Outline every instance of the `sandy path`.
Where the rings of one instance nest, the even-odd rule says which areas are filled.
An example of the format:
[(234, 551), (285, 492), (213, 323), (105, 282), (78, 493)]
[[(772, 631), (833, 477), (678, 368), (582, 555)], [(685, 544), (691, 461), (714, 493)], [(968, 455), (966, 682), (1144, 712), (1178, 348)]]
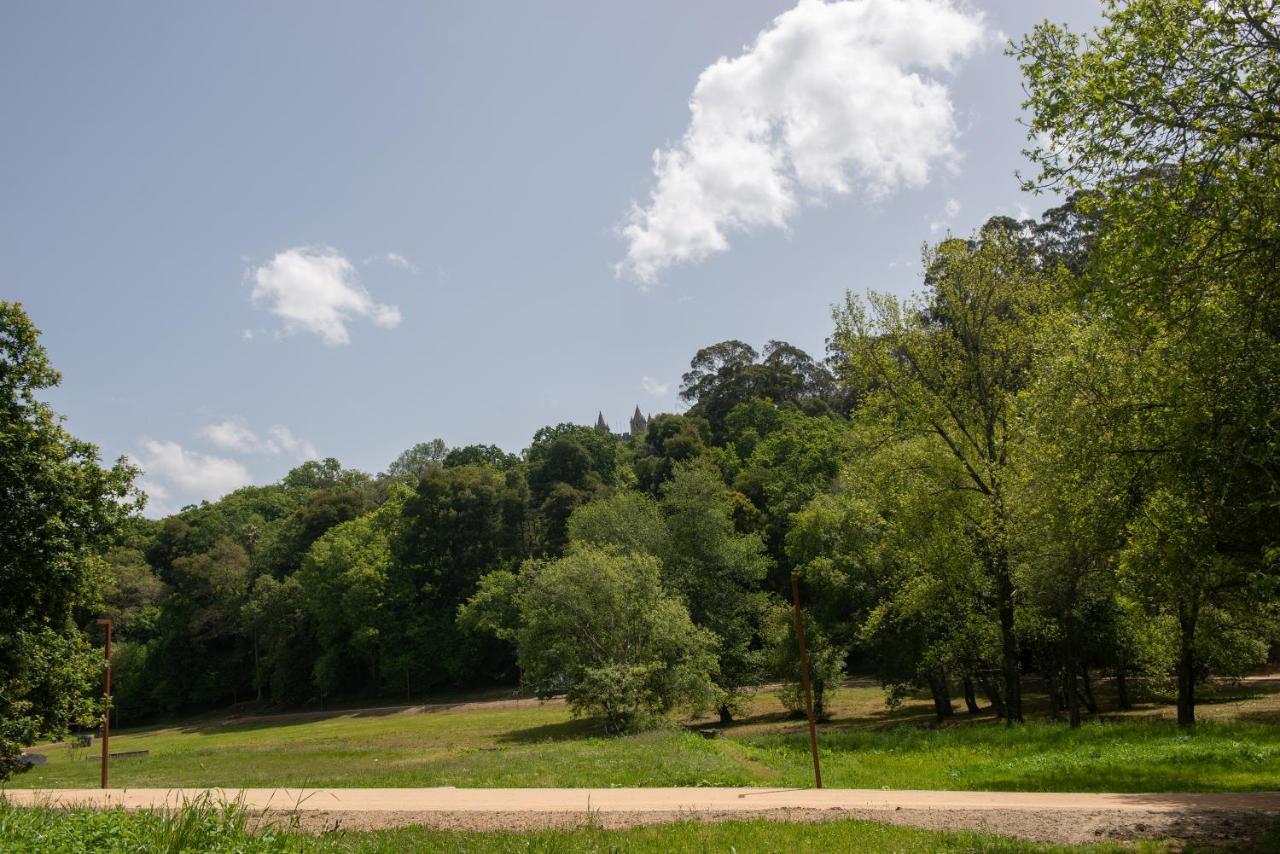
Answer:
[(1280, 792), (1179, 794), (1024, 793), (845, 789), (721, 788), (503, 789), (414, 788), (396, 789), (349, 789), (110, 789), (11, 790), (4, 795), (16, 804), (120, 806), (130, 809), (171, 807), (206, 794), (217, 800), (237, 801), (269, 820), (306, 830), (365, 829), (418, 825), (467, 830), (520, 830), (581, 825), (589, 821), (599, 827), (624, 827), (694, 818), (705, 821), (764, 818), (798, 821), (861, 818), (927, 828), (984, 830), (1035, 840), (1067, 843), (1148, 836), (1212, 839), (1247, 837), (1280, 820)]

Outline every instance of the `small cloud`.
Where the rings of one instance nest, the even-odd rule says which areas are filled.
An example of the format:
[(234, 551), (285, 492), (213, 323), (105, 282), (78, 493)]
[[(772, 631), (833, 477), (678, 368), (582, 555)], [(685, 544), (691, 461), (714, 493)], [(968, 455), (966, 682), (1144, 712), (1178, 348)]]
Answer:
[(252, 270), (249, 275), (253, 283), (252, 301), (276, 316), (284, 323), (281, 332), (288, 334), (300, 331), (312, 332), (331, 345), (347, 344), (350, 340), (348, 325), (354, 318), (363, 317), (384, 328), (393, 328), (401, 322), (401, 314), (397, 307), (376, 302), (360, 283), (354, 265), (334, 249), (325, 247), (299, 247), (278, 252), (271, 260)]
[(418, 267), (402, 255), (395, 252), (388, 252), (384, 257), (389, 264), (414, 273), (418, 272)]
[(247, 341), (252, 341), (255, 336), (254, 330), (245, 327), (242, 331), (240, 336), (242, 340)]
[(260, 436), (249, 427), (244, 418), (230, 417), (201, 428), (198, 435), (221, 450), (245, 453), (290, 454), (301, 460), (316, 459), (318, 455), (315, 446), (308, 440), (297, 437), (284, 425), (272, 425), (265, 436)]
[(320, 457), (315, 447), (310, 441), (293, 436), (290, 430), (282, 425), (274, 425), (269, 430), (270, 439), (267, 444), (272, 453), (290, 453), (302, 460), (311, 460)]
[(413, 273), (419, 272), (419, 268), (402, 254), (395, 252), (387, 252), (381, 255), (370, 256), (365, 258), (363, 263), (367, 265), (377, 263), (383, 263)]
[(252, 452), (258, 450), (259, 440), (255, 433), (247, 426), (242, 419), (230, 418), (204, 426), (198, 431), (198, 435), (220, 449), (229, 451), (246, 452)]
[(930, 223), (930, 232), (936, 233), (947, 229), (961, 209), (961, 205), (956, 199), (952, 198), (947, 201), (944, 206), (941, 214), (941, 218)]
[(641, 378), (640, 385), (641, 389), (648, 394), (655, 396), (663, 396), (669, 393), (670, 387), (670, 383), (661, 383), (649, 376), (645, 376)]
[[(227, 493), (251, 483), (251, 477), (247, 469), (238, 461), (187, 450), (178, 443), (145, 438), (140, 441), (140, 453), (130, 459), (144, 472), (138, 483), (152, 500), (148, 508), (153, 513), (162, 515), (175, 510), (183, 504), (219, 498)], [(174, 501), (182, 502), (175, 506)]]

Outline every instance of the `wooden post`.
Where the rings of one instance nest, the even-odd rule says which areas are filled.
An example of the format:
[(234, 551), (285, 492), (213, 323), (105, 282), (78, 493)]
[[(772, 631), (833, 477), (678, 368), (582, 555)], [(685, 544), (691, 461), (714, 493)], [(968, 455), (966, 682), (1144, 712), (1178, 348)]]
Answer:
[(106, 668), (104, 674), (104, 702), (102, 740), (101, 779), (101, 789), (108, 789), (109, 767), (109, 744), (111, 685), (111, 663), (112, 623), (110, 619), (103, 618), (95, 621), (105, 627), (105, 650)]
[(800, 601), (798, 578), (792, 573), (791, 582), (793, 595), (795, 624), (800, 656), (802, 686), (804, 692), (810, 744), (815, 777), (815, 788), (822, 788), (822, 781), (816, 737), (816, 729), (808, 660)]

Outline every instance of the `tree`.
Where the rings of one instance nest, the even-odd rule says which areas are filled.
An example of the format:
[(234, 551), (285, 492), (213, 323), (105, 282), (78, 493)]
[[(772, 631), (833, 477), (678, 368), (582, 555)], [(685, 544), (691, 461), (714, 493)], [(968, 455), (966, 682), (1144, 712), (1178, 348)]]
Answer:
[[(401, 521), (404, 503), (411, 491), (403, 485), (397, 485), (388, 501), (373, 512), (331, 528), (311, 545), (295, 577), (302, 588), (304, 604), (317, 638), (320, 654), (314, 669), (314, 681), (322, 696), (357, 689), (374, 695), (384, 683), (385, 639), (388, 634), (386, 607), (387, 580), (392, 560), (392, 542)], [(395, 685), (395, 673), (385, 673), (385, 681)]]
[(419, 443), (401, 453), (388, 467), (386, 474), (389, 477), (414, 482), (429, 470), (443, 465), (450, 451), (442, 439), (436, 438), (429, 441)]
[(702, 710), (716, 703), (714, 637), (694, 625), (682, 603), (662, 590), (659, 560), (650, 556), (621, 554), (586, 545), (573, 547), (565, 557), (555, 561), (529, 561), (522, 566), (519, 600), (520, 626), (518, 633), (519, 660), (524, 679), (544, 695), (563, 690), (574, 714), (601, 716), (605, 730), (613, 733), (637, 729), (680, 705)]
[(483, 677), (496, 678), (510, 673), (510, 650), (504, 645), (467, 639), (454, 622), (458, 606), (474, 594), (480, 577), (491, 571), (514, 568), (525, 555), (524, 519), (527, 494), (518, 472), (502, 473), (482, 465), (432, 469), (420, 480), (412, 495), (406, 497), (391, 545), (392, 562), (387, 566), (387, 627), (383, 668), (389, 673), (410, 673), (412, 683), (422, 689), (443, 683)]
[(716, 437), (721, 437), (727, 415), (740, 403), (759, 398), (778, 403), (791, 402), (812, 407), (814, 412), (826, 409), (825, 401), (833, 394), (833, 381), (830, 371), (799, 348), (782, 341), (768, 341), (762, 356), (742, 341), (730, 340), (698, 350), (682, 378), (680, 398), (692, 404), (689, 413), (706, 419)]
[(68, 435), (61, 425), (61, 418), (36, 395), (59, 384), (61, 376), (51, 367), (35, 326), (19, 304), (0, 300), (0, 591), (0, 626), (0, 769), (0, 781), (18, 769), (10, 757), (42, 735), (57, 735), (73, 724), (88, 721), (92, 709), (86, 691), (98, 668), (84, 637), (72, 621), (74, 607), (91, 599), (93, 555), (107, 545), (141, 502), (132, 486), (135, 470), (122, 459), (106, 470), (100, 465), (97, 447)]
[(724, 697), (718, 711), (723, 722), (731, 722), (740, 690), (755, 681), (751, 652), (767, 600), (760, 588), (771, 564), (759, 535), (737, 533), (733, 519), (734, 504), (716, 469), (696, 464), (677, 468), (674, 478), (664, 486), (661, 507), (667, 534), (666, 542), (660, 553), (662, 578), (667, 589), (681, 596), (695, 625), (711, 632), (717, 640), (718, 673), (717, 682)]
[(1017, 599), (1009, 553), (1008, 469), (1017, 450), (1016, 397), (1032, 374), (1038, 318), (1047, 310), (1054, 274), (1041, 271), (1019, 240), (1000, 228), (982, 231), (973, 241), (947, 240), (925, 255), (926, 289), (925, 299), (905, 303), (886, 295), (870, 295), (870, 310), (851, 294), (836, 314), (838, 347), (849, 357), (851, 372), (863, 376), (863, 387), (872, 388), (863, 409), (898, 425), (908, 435), (931, 436), (942, 442), (966, 474), (964, 482), (940, 481), (939, 488), (958, 489), (979, 497), (983, 513), (973, 529), (974, 544), (995, 587), (1000, 626), (1005, 696), (1009, 722), (1022, 720), (1020, 654), (1015, 622)]
[(670, 535), (659, 503), (644, 493), (633, 491), (619, 491), (611, 496), (591, 502), (576, 509), (569, 518), (568, 532), (571, 542), (604, 548), (613, 547), (624, 553), (641, 553), (659, 557), (666, 553)]
[(456, 467), (464, 465), (485, 464), (503, 470), (513, 469), (520, 464), (520, 457), (506, 452), (494, 445), (484, 445), (477, 444), (451, 449), (445, 457), (443, 465), (447, 467)]
[[(1249, 614), (1247, 602), (1271, 597), (1279, 567), (1273, 555), (1280, 523), (1280, 422), (1280, 198), (1273, 189), (1280, 170), (1280, 114), (1273, 108), (1280, 79), (1280, 35), (1273, 3), (1256, 0), (1135, 0), (1125, 5), (1107, 4), (1104, 24), (1085, 38), (1046, 22), (1015, 47), (1027, 83), (1032, 158), (1041, 170), (1034, 186), (1089, 193), (1087, 207), (1101, 222), (1079, 305), (1088, 322), (1070, 339), (1063, 376), (1074, 370), (1081, 393), (1091, 421), (1105, 425), (1097, 447), (1127, 474), (1135, 508), (1121, 560), (1123, 579), (1149, 609), (1175, 619), (1179, 627), (1178, 716), (1181, 726), (1195, 724), (1195, 684), (1206, 672), (1205, 652), (1212, 644), (1201, 623), (1202, 615)], [(1122, 373), (1099, 353), (1112, 354), (1125, 366)]]
[(704, 419), (689, 415), (660, 414), (650, 419), (643, 441), (638, 443), (634, 465), (638, 486), (656, 497), (660, 493), (662, 485), (672, 477), (676, 466), (709, 455), (710, 427)]

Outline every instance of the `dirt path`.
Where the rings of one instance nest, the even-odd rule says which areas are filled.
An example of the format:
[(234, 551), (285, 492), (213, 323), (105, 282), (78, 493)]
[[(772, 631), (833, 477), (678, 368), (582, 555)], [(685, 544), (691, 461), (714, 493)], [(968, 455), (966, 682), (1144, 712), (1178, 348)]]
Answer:
[(520, 830), (581, 825), (589, 821), (599, 827), (623, 827), (688, 819), (708, 821), (749, 818), (768, 818), (801, 821), (860, 818), (934, 829), (976, 829), (1040, 841), (1069, 843), (1150, 836), (1208, 840), (1248, 837), (1280, 820), (1280, 793), (1153, 794), (1019, 793), (837, 789), (733, 788), (479, 789), (433, 788), (399, 789), (351, 789), (219, 789), (9, 790), (4, 796), (16, 804), (122, 806), (128, 809), (168, 808), (207, 794), (217, 801), (239, 801), (266, 821), (313, 831), (340, 829), (358, 830), (417, 825), (470, 830)]

